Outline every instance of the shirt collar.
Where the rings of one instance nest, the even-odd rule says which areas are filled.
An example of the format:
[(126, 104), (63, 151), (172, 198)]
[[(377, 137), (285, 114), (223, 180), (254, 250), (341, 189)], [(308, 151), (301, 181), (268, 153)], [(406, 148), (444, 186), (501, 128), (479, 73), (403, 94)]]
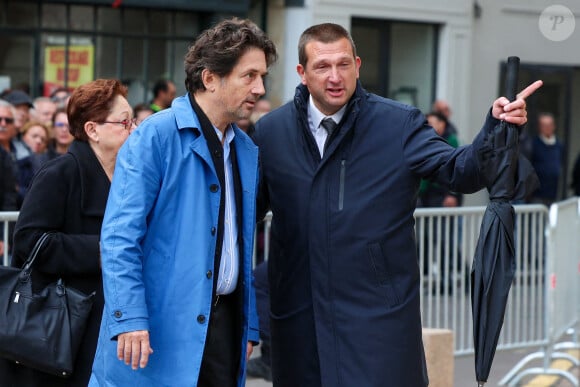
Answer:
[[(228, 125), (225, 131), (225, 139), (227, 144), (230, 144), (231, 142), (235, 136), (234, 129), (233, 131), (232, 125)], [(219, 129), (214, 126), (214, 129), (217, 135), (220, 142), (223, 143), (223, 135), (221, 131)]]
[(556, 136), (554, 135), (550, 137), (547, 137), (541, 134), (539, 134), (539, 138), (541, 139), (544, 144), (549, 145), (555, 145), (556, 143)]
[(323, 119), (330, 117), (333, 119), (336, 124), (339, 124), (341, 120), (344, 115), (347, 105), (346, 104), (334, 114), (329, 116), (324, 115), (315, 105), (313, 99), (311, 94), (309, 97), (309, 104), (308, 111), (310, 115), (312, 124), (315, 131), (320, 125)]

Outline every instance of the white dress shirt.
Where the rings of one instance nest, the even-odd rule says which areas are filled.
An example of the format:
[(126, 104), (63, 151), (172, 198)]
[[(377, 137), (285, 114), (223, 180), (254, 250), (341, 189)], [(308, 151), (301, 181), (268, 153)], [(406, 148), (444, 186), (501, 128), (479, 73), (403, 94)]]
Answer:
[(234, 138), (235, 134), (230, 124), (225, 133), (225, 142), (223, 139), (223, 133), (214, 127), (220, 141), (223, 145), (223, 151), (225, 190), (224, 227), (222, 251), (220, 265), (217, 282), (216, 295), (223, 295), (232, 293), (236, 289), (239, 270), (238, 226), (237, 228), (236, 208), (230, 146)]
[(340, 123), (346, 109), (346, 105), (339, 110), (331, 116), (326, 116), (321, 112), (318, 109), (314, 104), (312, 96), (309, 97), (308, 116), (308, 124), (311, 131), (314, 137), (320, 153), (322, 158), (324, 151), (324, 147), (328, 134), (325, 128), (321, 124), (324, 119), (328, 117), (332, 118), (336, 124)]

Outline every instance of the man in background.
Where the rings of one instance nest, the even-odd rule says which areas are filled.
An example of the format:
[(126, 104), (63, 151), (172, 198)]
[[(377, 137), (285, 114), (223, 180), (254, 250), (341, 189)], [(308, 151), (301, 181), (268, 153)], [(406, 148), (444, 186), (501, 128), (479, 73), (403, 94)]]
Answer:
[(540, 183), (540, 187), (533, 193), (531, 202), (542, 204), (549, 206), (558, 198), (560, 179), (562, 174), (563, 156), (563, 146), (556, 136), (556, 126), (554, 114), (543, 112), (538, 114), (538, 134), (533, 138), (532, 145), (532, 157), (531, 161), (539, 179)]
[(447, 140), (449, 136), (455, 136), (457, 139), (458, 131), (455, 125), (451, 122), (450, 118), (452, 114), (452, 112), (449, 104), (446, 100), (438, 99), (433, 103), (432, 108), (432, 112), (439, 113), (444, 116), (446, 120), (446, 124), (444, 132), (441, 136)]
[(159, 79), (155, 84), (153, 88), (153, 99), (150, 105), (151, 110), (155, 113), (160, 111), (169, 107), (176, 96), (176, 89), (175, 85), (172, 81), (165, 79)]
[(34, 107), (33, 102), (29, 95), (25, 92), (21, 90), (16, 89), (9, 92), (2, 97), (6, 101), (13, 105), (16, 110), (16, 115), (14, 124), (18, 133), (19, 130), (25, 123), (29, 121), (30, 117), (30, 109)]
[(31, 111), (31, 118), (34, 120), (42, 123), (49, 126), (52, 126), (52, 120), (55, 113), (57, 109), (57, 104), (51, 99), (47, 97), (37, 97), (33, 102), (34, 107)]

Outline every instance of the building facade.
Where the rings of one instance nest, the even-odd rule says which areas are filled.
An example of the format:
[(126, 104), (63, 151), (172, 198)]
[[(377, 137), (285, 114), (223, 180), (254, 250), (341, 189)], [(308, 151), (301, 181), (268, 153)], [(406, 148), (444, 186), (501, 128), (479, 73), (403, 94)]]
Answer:
[(129, 101), (133, 104), (150, 100), (151, 89), (156, 80), (163, 78), (174, 80), (180, 94), (185, 91), (184, 82), (183, 59), (188, 47), (200, 31), (224, 17), (233, 16), (260, 18), (261, 1), (244, 0), (112, 0), (0, 0), (0, 91), (6, 88), (26, 88), (32, 96), (47, 95), (57, 87), (73, 88), (88, 81), (98, 78), (118, 78), (129, 86)]
[[(313, 24), (330, 21), (343, 25), (352, 33), (362, 60), (361, 82), (369, 91), (414, 105), (427, 113), (436, 98), (448, 100), (452, 110), (451, 119), (458, 128), (460, 141), (467, 144), (477, 132), (492, 101), (504, 92), (501, 88), (505, 60), (514, 54), (521, 58), (520, 87), (536, 79), (543, 79), (546, 85), (527, 103), (530, 114), (528, 132), (535, 134), (535, 115), (542, 110), (556, 115), (559, 137), (566, 149), (565, 171), (567, 178), (562, 180), (561, 196), (567, 196), (571, 166), (580, 150), (580, 5), (577, 0), (560, 0), (557, 5), (566, 7), (570, 15), (547, 12), (554, 3), (548, 0), (507, 0), (503, 1), (477, 0), (303, 0), (95, 0), (0, 0), (0, 89), (28, 84), (32, 96), (46, 94), (57, 85), (72, 87), (87, 80), (102, 77), (121, 78), (130, 88), (129, 100), (133, 104), (150, 100), (150, 89), (158, 78), (170, 78), (177, 84), (179, 94), (184, 92), (183, 55), (199, 31), (227, 16), (250, 17), (268, 33), (277, 45), (280, 57), (267, 82), (268, 98), (277, 106), (291, 99), (299, 79), (296, 72), (298, 38), (303, 30)], [(483, 203), (485, 193), (467, 198), (466, 204)]]
[[(268, 32), (275, 40), (282, 54), (280, 62), (274, 73), (271, 88), (272, 97), (279, 103), (291, 99), (299, 79), (296, 72), (298, 38), (301, 32), (310, 25), (323, 22), (337, 22), (351, 31), (362, 60), (361, 81), (365, 88), (382, 95), (415, 105), (425, 112), (429, 111), (434, 100), (440, 98), (448, 101), (452, 109), (451, 119), (459, 130), (459, 137), (463, 143), (469, 143), (478, 131), (493, 100), (504, 93), (502, 86), (505, 62), (510, 55), (521, 57), (520, 78), (520, 89), (537, 79), (542, 79), (546, 85), (528, 101), (529, 121), (527, 129), (531, 135), (536, 133), (536, 114), (541, 111), (553, 112), (557, 121), (557, 135), (566, 147), (565, 176), (560, 186), (561, 197), (567, 196), (572, 164), (580, 150), (580, 42), (580, 2), (572, 0), (562, 0), (557, 3), (569, 10), (569, 15), (560, 9), (549, 11), (554, 1), (542, 0), (523, 1), (519, 0), (494, 1), (488, 0), (447, 0), (435, 2), (428, 0), (299, 0), (289, 4), (280, 0), (268, 2)], [(485, 203), (486, 192), (466, 197), (466, 205)]]

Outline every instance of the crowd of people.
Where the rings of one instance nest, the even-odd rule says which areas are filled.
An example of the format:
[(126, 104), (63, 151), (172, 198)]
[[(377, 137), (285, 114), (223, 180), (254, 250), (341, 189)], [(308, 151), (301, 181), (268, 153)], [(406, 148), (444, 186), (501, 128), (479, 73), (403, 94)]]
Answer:
[[(95, 80), (72, 91), (61, 89), (33, 101), (22, 89), (4, 92), (0, 105), (0, 171), (3, 175), (2, 210), (21, 210), (14, 232), (13, 266), (21, 265), (40, 234), (50, 232), (47, 246), (39, 257), (35, 278), (42, 284), (64, 276), (69, 285), (97, 296), (72, 377), (64, 380), (8, 361), (0, 361), (0, 381), (10, 386), (186, 386), (243, 386), (246, 372), (271, 379), (276, 387), (356, 385), (381, 386), (387, 379), (394, 385), (424, 386), (428, 384), (421, 334), (418, 285), (419, 275), (413, 229), (413, 216), (418, 194), (423, 205), (460, 206), (462, 194), (484, 189), (478, 152), (486, 135), (501, 119), (519, 126), (527, 123), (526, 98), (542, 86), (539, 80), (523, 90), (515, 101), (495, 99), (473, 144), (459, 147), (448, 104), (437, 100), (427, 118), (418, 109), (366, 92), (358, 79), (361, 61), (349, 32), (339, 25), (325, 22), (305, 29), (298, 44), (300, 81), (294, 100), (272, 111), (265, 95), (264, 79), (278, 55), (274, 44), (251, 20), (227, 19), (201, 33), (185, 55), (186, 95), (175, 98), (175, 84), (165, 79), (154, 84), (152, 102), (130, 107), (126, 88), (117, 80)], [(255, 226), (268, 210), (273, 212), (270, 255), (259, 271), (258, 289), (254, 293), (251, 262)], [(534, 149), (543, 149), (542, 163), (557, 152), (543, 148), (560, 144), (545, 131)], [(261, 338), (264, 343), (262, 364), (246, 362)]]
[[(2, 168), (9, 167), (12, 172), (12, 177), (4, 177), (3, 182), (13, 179), (15, 184), (5, 184), (1, 196), (6, 199), (0, 203), (0, 211), (19, 210), (35, 173), (48, 161), (62, 155), (66, 154), (74, 138), (68, 120), (67, 107), (73, 90), (62, 87), (58, 87), (48, 96), (42, 96), (32, 99), (26, 91), (18, 88), (4, 90), (0, 95), (0, 160)], [(156, 112), (168, 108), (175, 97), (175, 85), (170, 80), (160, 79), (154, 85), (152, 89), (153, 97), (150, 103), (139, 103), (132, 108), (132, 115), (135, 119), (135, 124), (139, 125), (144, 119)]]

